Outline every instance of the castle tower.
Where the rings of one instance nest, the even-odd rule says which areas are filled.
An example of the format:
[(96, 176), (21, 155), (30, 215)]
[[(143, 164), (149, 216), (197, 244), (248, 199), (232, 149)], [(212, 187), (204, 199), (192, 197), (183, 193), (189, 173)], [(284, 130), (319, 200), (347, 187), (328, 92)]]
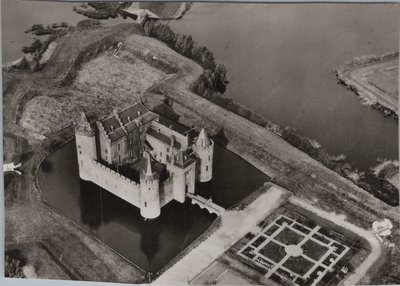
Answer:
[(206, 182), (211, 180), (212, 178), (213, 159), (214, 143), (208, 136), (204, 128), (203, 128), (200, 133), (193, 149), (200, 161), (198, 174), (198, 178), (200, 182)]
[(77, 155), (79, 167), (79, 174), (81, 179), (86, 180), (91, 180), (90, 175), (91, 165), (91, 161), (96, 158), (96, 147), (95, 132), (91, 127), (89, 122), (84, 112), (82, 111), (80, 121), (75, 130), (75, 137), (76, 141)]
[(160, 208), (159, 185), (159, 178), (158, 174), (153, 171), (151, 160), (149, 155), (146, 156), (146, 162), (145, 167), (140, 176), (140, 211), (141, 215), (145, 218), (151, 219), (156, 218), (160, 215), (160, 211), (161, 207)]
[(168, 170), (172, 175), (173, 179), (173, 199), (181, 203), (185, 203), (186, 194), (187, 192), (194, 193), (195, 189), (195, 160), (187, 157), (183, 153), (181, 149), (174, 157), (173, 163), (166, 166)]

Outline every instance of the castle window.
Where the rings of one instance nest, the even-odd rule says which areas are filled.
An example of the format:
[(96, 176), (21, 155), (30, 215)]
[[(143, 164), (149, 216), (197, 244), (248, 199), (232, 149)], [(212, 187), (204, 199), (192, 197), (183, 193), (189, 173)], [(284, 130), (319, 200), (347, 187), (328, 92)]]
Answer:
[(171, 149), (167, 148), (167, 152), (171, 151), (169, 150)]
[(120, 144), (118, 144), (118, 151), (120, 151)]
[(170, 161), (170, 156), (168, 154), (166, 157), (167, 161)]
[(208, 164), (206, 167), (206, 171), (208, 171)]
[(119, 154), (118, 158), (119, 160), (119, 164), (121, 164), (121, 156)]
[(211, 160), (211, 156), (209, 154), (208, 159), (210, 162)]
[(144, 202), (144, 206), (147, 207), (147, 202)]
[(160, 157), (162, 157), (162, 152), (160, 152)]
[(83, 161), (81, 161), (81, 167), (83, 167)]
[(108, 152), (106, 148), (105, 150), (105, 154), (108, 154)]
[(82, 154), (82, 151), (79, 151), (79, 154)]

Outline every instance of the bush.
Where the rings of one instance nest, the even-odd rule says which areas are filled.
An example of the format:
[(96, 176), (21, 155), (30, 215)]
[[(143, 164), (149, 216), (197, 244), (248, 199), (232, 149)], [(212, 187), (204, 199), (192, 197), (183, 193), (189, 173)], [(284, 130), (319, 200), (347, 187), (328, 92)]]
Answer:
[(94, 28), (101, 26), (101, 25), (100, 21), (93, 19), (84, 19), (86, 20), (81, 20), (81, 21), (77, 23), (77, 28), (80, 30)]
[(14, 278), (26, 278), (23, 272), (22, 263), (17, 259), (7, 255), (5, 257), (5, 277)]

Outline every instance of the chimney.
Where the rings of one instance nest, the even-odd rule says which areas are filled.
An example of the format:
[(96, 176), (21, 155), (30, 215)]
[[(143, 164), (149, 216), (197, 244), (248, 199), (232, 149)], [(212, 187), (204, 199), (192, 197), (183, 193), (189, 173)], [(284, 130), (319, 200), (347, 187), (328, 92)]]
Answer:
[(141, 112), (139, 111), (137, 111), (137, 116), (140, 117), (141, 116)]

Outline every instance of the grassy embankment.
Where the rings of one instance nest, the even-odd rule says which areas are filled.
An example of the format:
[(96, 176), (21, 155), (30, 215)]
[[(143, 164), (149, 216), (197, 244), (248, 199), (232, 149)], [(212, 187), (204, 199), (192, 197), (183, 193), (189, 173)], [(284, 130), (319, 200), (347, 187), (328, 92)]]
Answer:
[(220, 106), (253, 122), (277, 134), (290, 144), (304, 152), (314, 159), (320, 162), (325, 166), (342, 176), (351, 180), (357, 185), (391, 206), (399, 206), (399, 192), (391, 183), (385, 183), (380, 186), (370, 184), (365, 180), (364, 173), (352, 167), (350, 163), (346, 162), (346, 158), (344, 155), (332, 156), (317, 142), (301, 135), (296, 132), (293, 128), (287, 127), (283, 129), (276, 124), (272, 123), (268, 119), (244, 106), (235, 102), (231, 99), (222, 96), (226, 89), (227, 75), (226, 68), (222, 65), (217, 65), (211, 52), (205, 47), (199, 46), (190, 36), (177, 34), (166, 24), (158, 24), (153, 21), (148, 21), (144, 26), (146, 35), (156, 38), (164, 42), (172, 49), (182, 55), (191, 59), (203, 67), (204, 71), (190, 88), (193, 92)]
[[(144, 280), (144, 273), (138, 268), (92, 236), (64, 217), (59, 215), (50, 207), (46, 203), (41, 194), (37, 181), (37, 174), (40, 163), (46, 156), (63, 144), (73, 139), (73, 129), (60, 125), (60, 131), (47, 134), (40, 134), (22, 127), (19, 123), (28, 104), (40, 95), (44, 95), (54, 99), (59, 98), (60, 94), (68, 98), (75, 108), (79, 109), (78, 105), (85, 100), (84, 95), (80, 94), (82, 100), (75, 102), (67, 82), (83, 62), (95, 58), (98, 54), (111, 47), (129, 34), (142, 32), (140, 28), (132, 24), (109, 28), (101, 28), (90, 31), (77, 31), (61, 38), (58, 46), (47, 66), (41, 70), (33, 73), (26, 71), (13, 71), (3, 72), (4, 148), (5, 159), (23, 163), (21, 169), (24, 175), (6, 174), (7, 182), (5, 189), (6, 211), (6, 244), (18, 248), (19, 243), (38, 242), (44, 243), (57, 263), (51, 260), (46, 260), (49, 264), (41, 266), (54, 270), (61, 264), (67, 271), (69, 279), (100, 281), (140, 283)], [(51, 106), (46, 108), (40, 107), (38, 116), (46, 117), (44, 110), (51, 110)], [(56, 271), (54, 277), (40, 277), (62, 279), (67, 277), (57, 276)], [(71, 116), (62, 112), (58, 117)], [(35, 253), (32, 247), (31, 256)]]
[[(225, 137), (228, 141), (227, 148), (239, 155), (273, 178), (279, 184), (293, 192), (298, 196), (309, 201), (323, 209), (345, 215), (348, 220), (365, 228), (369, 228), (373, 221), (383, 216), (391, 218), (397, 226), (397, 218), (396, 209), (386, 205), (345, 179), (290, 145), (273, 132), (243, 118), (191, 92), (190, 88), (203, 72), (202, 68), (190, 60), (174, 52), (165, 45), (156, 40), (136, 34), (126, 35), (126, 38), (118, 39), (122, 41), (126, 57), (132, 59), (128, 61), (123, 57), (108, 56), (106, 52), (96, 58), (96, 54), (82, 58), (93, 59), (89, 64), (80, 66), (77, 71), (73, 86), (67, 86), (62, 84), (65, 77), (53, 76), (51, 70), (59, 70), (54, 66), (61, 52), (56, 53), (51, 64), (38, 74), (38, 79), (52, 84), (49, 87), (64, 91), (66, 87), (71, 94), (71, 105), (75, 102), (73, 96), (84, 96), (85, 100), (77, 103), (77, 108), (80, 104), (91, 109), (92, 114), (97, 113), (104, 114), (109, 109), (109, 105), (115, 103), (116, 106), (137, 99), (129, 93), (125, 92), (130, 90), (133, 84), (130, 80), (125, 81), (127, 70), (117, 68), (123, 63), (133, 65), (136, 61), (140, 60), (152, 67), (162, 66), (164, 72), (168, 66), (170, 71), (176, 70), (176, 73), (165, 73), (162, 80), (151, 87), (146, 94), (145, 99), (150, 107), (159, 106), (167, 97), (171, 108), (180, 116), (179, 121), (186, 125), (205, 126), (215, 134), (222, 129)], [(99, 73), (94, 73), (103, 67), (103, 74), (109, 76), (111, 70), (117, 81), (105, 81), (101, 87), (103, 93), (99, 93), (98, 87), (94, 85), (88, 85), (80, 89), (79, 80), (80, 76), (93, 74), (93, 83), (99, 77)], [(34, 138), (31, 132), (15, 124), (18, 128), (19, 132), (30, 138)], [(8, 229), (12, 228), (18, 221), (11, 221), (18, 216), (9, 216)], [(40, 153), (44, 145), (40, 142), (37, 149)], [(16, 235), (20, 234), (19, 230), (7, 232)], [(44, 114), (52, 111), (43, 109)], [(100, 59), (98, 65), (92, 64)], [(6, 120), (12, 123), (11, 117)], [(36, 167), (40, 160), (36, 160)], [(397, 232), (394, 239), (398, 239)], [(117, 86), (117, 92), (113, 92)], [(10, 94), (8, 98), (13, 99)]]
[(339, 82), (357, 94), (361, 98), (364, 105), (370, 105), (374, 108), (381, 111), (386, 115), (393, 115), (397, 120), (398, 112), (398, 72), (399, 52), (391, 53), (380, 56), (365, 56), (356, 58), (339, 67), (335, 67), (336, 76)]
[[(355, 185), (322, 165), (289, 144), (272, 132), (240, 117), (192, 93), (188, 88), (195, 82), (203, 71), (199, 66), (179, 55), (173, 53), (166, 47), (159, 47), (150, 39), (141, 37), (129, 46), (137, 52), (145, 50), (152, 46), (152, 52), (157, 54), (159, 58), (165, 58), (173, 65), (179, 63), (181, 70), (178, 74), (170, 77), (166, 80), (155, 86), (147, 96), (149, 104), (161, 102), (166, 97), (170, 98), (171, 106), (180, 116), (179, 120), (186, 125), (205, 126), (216, 133), (223, 127), (225, 137), (229, 140), (227, 148), (239, 155), (269, 175), (274, 177), (274, 181), (295, 193), (298, 196), (311, 202), (321, 208), (330, 211), (346, 216), (347, 220), (368, 229), (370, 228), (372, 221), (382, 217), (388, 217), (398, 224), (397, 208), (391, 207), (383, 203)], [(397, 231), (392, 239), (397, 242), (399, 235)], [(393, 261), (394, 256), (390, 256), (386, 261)]]

